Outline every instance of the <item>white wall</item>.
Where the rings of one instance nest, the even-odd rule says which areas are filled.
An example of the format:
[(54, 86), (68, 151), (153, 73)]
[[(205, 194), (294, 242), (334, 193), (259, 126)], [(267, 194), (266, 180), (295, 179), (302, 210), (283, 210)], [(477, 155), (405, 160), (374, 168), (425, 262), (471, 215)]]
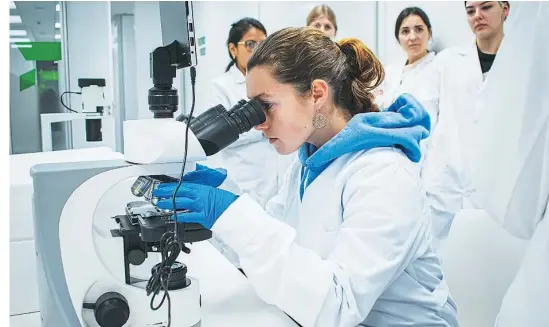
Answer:
[(137, 102), (137, 115), (134, 116), (138, 119), (152, 118), (153, 114), (149, 111), (148, 102), (148, 90), (153, 86), (150, 74), (149, 55), (155, 48), (162, 45), (162, 38), (160, 24), (160, 15), (158, 2), (142, 1), (144, 2), (136, 1), (134, 9), (134, 21), (136, 61), (136, 70)]
[(398, 16), (403, 9), (410, 6), (415, 6), (419, 7), (425, 11), (431, 21), (433, 32), (433, 40), (435, 48), (439, 50), (449, 47), (464, 45), (472, 41), (474, 37), (468, 26), (464, 4), (462, 1), (447, 1), (443, 2), (439, 1), (430, 2), (424, 1), (397, 1), (393, 2), (379, 2), (379, 50), (378, 55), (384, 64), (389, 64), (395, 61), (404, 59), (405, 55), (394, 35), (395, 24)]
[[(111, 17), (109, 1), (82, 1), (66, 2), (66, 8), (68, 60), (69, 71), (68, 69), (69, 90), (75, 92), (81, 91), (78, 85), (78, 78), (102, 78), (106, 80), (105, 92), (110, 99), (114, 98), (113, 88), (114, 88), (112, 53)], [(79, 147), (86, 146), (85, 120), (77, 120), (72, 123), (73, 147)], [(80, 109), (81, 97), (77, 95), (71, 95), (71, 106)], [(102, 138), (107, 139), (106, 134)]]
[(113, 74), (115, 82), (114, 93), (114, 103), (116, 107), (115, 113), (116, 125), (116, 152), (123, 152), (123, 122), (126, 120), (138, 119), (137, 100), (136, 63), (134, 20), (134, 14), (113, 14), (112, 22), (113, 42)]
[[(126, 110), (127, 115), (132, 115), (137, 119), (145, 119), (154, 117), (150, 111), (148, 104), (148, 90), (153, 86), (153, 82), (150, 76), (150, 65), (149, 61), (151, 52), (158, 47), (163, 45), (162, 40), (159, 6), (158, 1), (136, 1), (134, 7), (135, 54), (135, 61), (136, 65), (135, 72), (137, 95), (137, 115), (130, 113), (132, 108), (127, 107)], [(180, 97), (180, 105), (184, 95), (182, 89), (182, 76), (183, 72), (177, 70), (177, 76), (174, 78), (173, 87), (177, 89)]]

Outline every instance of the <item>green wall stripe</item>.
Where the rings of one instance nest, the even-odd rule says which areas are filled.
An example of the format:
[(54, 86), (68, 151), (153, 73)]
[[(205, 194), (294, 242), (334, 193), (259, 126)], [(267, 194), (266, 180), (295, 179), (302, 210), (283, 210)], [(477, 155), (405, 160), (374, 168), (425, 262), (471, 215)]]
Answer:
[(36, 71), (37, 70), (33, 69), (32, 70), (28, 72), (21, 75), (20, 76), (19, 82), (20, 86), (20, 91), (22, 91), (36, 84)]
[(58, 61), (62, 59), (62, 55), (61, 42), (17, 42), (14, 44), (21, 45), (30, 45), (30, 47), (18, 47), (21, 53), (27, 61)]

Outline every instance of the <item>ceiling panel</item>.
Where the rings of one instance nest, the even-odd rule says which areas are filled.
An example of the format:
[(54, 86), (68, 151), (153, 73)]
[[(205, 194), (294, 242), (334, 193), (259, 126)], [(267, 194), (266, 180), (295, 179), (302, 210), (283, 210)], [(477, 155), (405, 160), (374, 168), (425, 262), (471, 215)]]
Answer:
[(32, 41), (42, 42), (43, 41), (56, 41), (55, 35), (62, 33), (55, 26), (57, 22), (60, 22), (60, 12), (56, 11), (56, 5), (60, 3), (57, 1), (15, 1), (15, 5), (16, 9), (10, 9), (10, 15), (20, 15), (22, 22), (21, 24), (10, 24), (10, 30), (16, 30), (25, 29)]

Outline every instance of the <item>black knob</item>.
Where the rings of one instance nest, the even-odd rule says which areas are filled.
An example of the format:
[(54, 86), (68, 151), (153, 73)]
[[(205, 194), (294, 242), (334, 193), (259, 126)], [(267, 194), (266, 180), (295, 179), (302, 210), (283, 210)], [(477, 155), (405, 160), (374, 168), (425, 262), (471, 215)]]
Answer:
[(136, 266), (140, 265), (144, 262), (146, 258), (146, 254), (143, 250), (139, 249), (133, 249), (128, 252), (128, 259), (131, 264)]
[(109, 292), (102, 295), (97, 299), (95, 309), (95, 317), (98, 324), (102, 327), (121, 327), (128, 321), (130, 314), (130, 309), (127, 300), (121, 294), (114, 292)]

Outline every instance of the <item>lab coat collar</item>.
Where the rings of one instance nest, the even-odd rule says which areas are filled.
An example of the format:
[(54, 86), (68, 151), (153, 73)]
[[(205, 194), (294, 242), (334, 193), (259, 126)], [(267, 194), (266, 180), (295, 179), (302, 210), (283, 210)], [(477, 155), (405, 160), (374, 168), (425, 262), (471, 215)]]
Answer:
[(227, 73), (233, 79), (235, 83), (240, 84), (241, 84), (245, 83), (246, 79), (245, 75), (242, 74), (242, 73), (235, 64), (235, 65), (232, 66)]
[(467, 74), (473, 79), (476, 89), (479, 90), (483, 87), (484, 81), (480, 64), (476, 42), (476, 37), (469, 46), (461, 47), (459, 48), (458, 53), (463, 56), (464, 56), (467, 62), (464, 68), (468, 71)]
[[(409, 69), (411, 70), (417, 68), (415, 67), (420, 67), (427, 64), (431, 62), (435, 59), (436, 56), (434, 52), (433, 51), (429, 51), (425, 56), (413, 64), (412, 63), (412, 68)], [(407, 57), (402, 63), (402, 69), (399, 70), (401, 73), (406, 66), (406, 62), (408, 61)]]
[(477, 54), (477, 48), (476, 41), (476, 37), (474, 37), (468, 46), (459, 47), (458, 49), (458, 53), (465, 56), (472, 54)]

